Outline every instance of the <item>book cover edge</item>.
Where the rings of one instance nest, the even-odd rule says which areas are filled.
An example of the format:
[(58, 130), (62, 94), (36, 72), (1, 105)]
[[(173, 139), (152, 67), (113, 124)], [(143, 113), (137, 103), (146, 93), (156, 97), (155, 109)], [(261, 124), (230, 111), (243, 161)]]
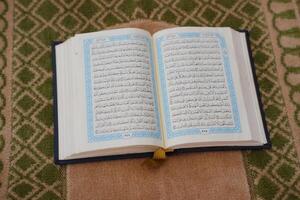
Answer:
[(59, 164), (59, 154), (58, 135), (58, 113), (57, 94), (57, 84), (56, 65), (56, 55), (55, 46), (61, 43), (62, 42), (57, 41), (53, 41), (51, 45), (51, 53), (52, 59), (51, 57), (52, 69), (52, 82), (53, 108), (53, 125), (54, 137), (53, 135), (54, 143), (54, 147), (53, 145), (54, 151), (54, 162), (55, 164)]

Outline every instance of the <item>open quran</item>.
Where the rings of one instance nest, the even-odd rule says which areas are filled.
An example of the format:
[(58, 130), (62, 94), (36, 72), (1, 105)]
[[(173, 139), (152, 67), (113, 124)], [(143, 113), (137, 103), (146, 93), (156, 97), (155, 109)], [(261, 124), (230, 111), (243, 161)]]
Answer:
[(147, 156), (159, 148), (173, 151), (173, 153), (199, 150), (254, 149), (270, 147), (270, 143), (261, 104), (247, 36), (248, 32), (239, 32), (229, 28), (187, 27), (179, 27), (158, 31), (152, 35), (145, 30), (134, 28), (125, 28), (89, 33), (77, 34), (64, 42), (55, 42), (53, 48), (55, 126), (55, 163), (62, 164), (95, 160)]

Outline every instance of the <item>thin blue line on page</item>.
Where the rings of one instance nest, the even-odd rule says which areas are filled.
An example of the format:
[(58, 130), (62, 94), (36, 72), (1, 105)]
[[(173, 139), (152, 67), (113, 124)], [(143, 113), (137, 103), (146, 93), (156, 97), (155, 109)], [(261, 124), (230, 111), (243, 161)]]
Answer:
[[(161, 36), (156, 39), (156, 48), (158, 56), (157, 56), (159, 68), (159, 75), (161, 86), (163, 103), (163, 107), (165, 118), (165, 123), (167, 134), (167, 138), (171, 139), (177, 137), (191, 135), (198, 135), (202, 133), (202, 130), (207, 130), (208, 134), (235, 133), (240, 133), (241, 131), (239, 112), (237, 102), (232, 76), (230, 63), (228, 55), (226, 52), (228, 51), (224, 37), (217, 33), (210, 33), (208, 34), (213, 35), (218, 39), (220, 46), (222, 50), (222, 56), (224, 64), (226, 80), (230, 95), (234, 123), (234, 127), (219, 127), (197, 128), (188, 128), (174, 131), (172, 127), (171, 117), (169, 103), (169, 96), (168, 94), (166, 77), (164, 68), (165, 68), (163, 60), (162, 43), (167, 39), (166, 36)], [(203, 37), (202, 33), (198, 32), (181, 32), (179, 33), (175, 33), (171, 35), (180, 38), (199, 38)]]
[(153, 85), (152, 89), (154, 97), (154, 107), (156, 115), (156, 131), (132, 131), (125, 134), (129, 134), (131, 138), (139, 138), (144, 137), (148, 138), (161, 139), (160, 128), (160, 122), (158, 110), (157, 95), (156, 88), (156, 84), (154, 76), (154, 69), (153, 56), (151, 42), (147, 37), (140, 35), (136, 35), (124, 34), (122, 35), (115, 35), (103, 38), (92, 38), (83, 40), (84, 59), (85, 81), (86, 104), (87, 116), (87, 135), (89, 143), (98, 142), (102, 142), (116, 140), (124, 139), (124, 132), (116, 132), (99, 134), (95, 134), (94, 121), (93, 95), (92, 68), (90, 60), (91, 50), (91, 46), (95, 40), (100, 40), (104, 42), (120, 41), (125, 40), (142, 40), (146, 41), (149, 49), (150, 55), (151, 74), (151, 78)]

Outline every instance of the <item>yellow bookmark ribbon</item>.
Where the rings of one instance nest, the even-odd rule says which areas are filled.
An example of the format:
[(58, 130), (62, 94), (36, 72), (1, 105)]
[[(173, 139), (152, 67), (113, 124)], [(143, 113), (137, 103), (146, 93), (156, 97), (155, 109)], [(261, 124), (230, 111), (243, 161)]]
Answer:
[(168, 149), (160, 148), (155, 151), (154, 150), (153, 156), (154, 157), (145, 159), (143, 163), (142, 162), (142, 166), (145, 166), (150, 169), (156, 169), (160, 167), (166, 160), (166, 152), (171, 152), (174, 150), (172, 149)]
[(172, 149), (168, 149), (161, 148), (157, 149), (156, 151), (154, 151), (153, 155), (153, 159), (156, 160), (162, 160), (166, 159), (166, 152), (171, 152), (174, 150)]

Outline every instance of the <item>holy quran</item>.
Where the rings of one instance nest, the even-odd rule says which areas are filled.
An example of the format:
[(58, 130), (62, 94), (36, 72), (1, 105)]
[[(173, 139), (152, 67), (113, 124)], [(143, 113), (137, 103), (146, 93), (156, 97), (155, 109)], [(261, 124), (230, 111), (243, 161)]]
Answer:
[(251, 58), (246, 32), (236, 31), (230, 28), (188, 27), (177, 27), (156, 32), (152, 35), (143, 29), (131, 28), (125, 28), (89, 33), (77, 34), (64, 42), (53, 45), (54, 86), (55, 130), (55, 159), (58, 164), (78, 162), (90, 159), (136, 157), (146, 155), (159, 149), (168, 149), (176, 152), (195, 149), (241, 149), (262, 148), (270, 145)]

